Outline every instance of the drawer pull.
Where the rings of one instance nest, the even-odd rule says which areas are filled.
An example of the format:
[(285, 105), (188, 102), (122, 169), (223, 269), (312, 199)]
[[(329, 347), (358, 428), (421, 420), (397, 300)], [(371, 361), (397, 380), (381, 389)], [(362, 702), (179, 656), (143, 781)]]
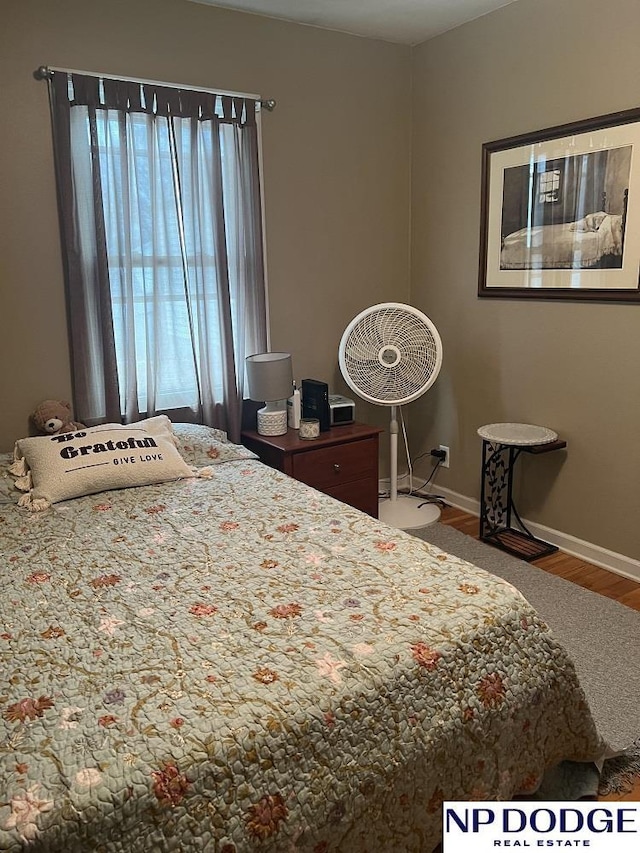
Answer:
[(340, 470), (340, 464), (336, 463), (334, 463), (333, 467), (335, 472), (339, 472)]

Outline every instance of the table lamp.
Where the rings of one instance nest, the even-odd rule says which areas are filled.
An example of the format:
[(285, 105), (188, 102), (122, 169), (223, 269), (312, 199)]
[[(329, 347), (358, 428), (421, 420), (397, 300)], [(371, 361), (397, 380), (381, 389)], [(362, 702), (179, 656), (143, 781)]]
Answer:
[(287, 433), (287, 410), (286, 401), (291, 396), (293, 383), (291, 354), (282, 352), (269, 352), (250, 355), (246, 359), (249, 398), (255, 401), (265, 402), (265, 406), (257, 412), (257, 430), (260, 435), (277, 436)]

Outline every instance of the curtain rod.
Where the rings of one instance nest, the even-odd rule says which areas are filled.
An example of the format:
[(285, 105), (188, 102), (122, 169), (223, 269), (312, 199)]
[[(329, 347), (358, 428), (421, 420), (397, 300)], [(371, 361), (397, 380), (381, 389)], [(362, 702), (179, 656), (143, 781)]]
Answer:
[[(262, 99), (259, 95), (235, 92), (192, 86), (184, 84), (176, 84), (138, 78), (127, 77), (126, 80), (143, 85), (151, 85), (179, 89), (187, 89), (194, 91), (233, 97), (240, 97), (254, 100), (264, 109), (270, 112), (276, 108), (276, 101), (272, 99)], [(49, 80), (54, 72), (84, 75), (113, 80), (120, 80), (124, 78), (98, 72), (92, 72), (61, 68), (43, 65), (37, 68), (33, 73), (34, 78), (38, 80)]]

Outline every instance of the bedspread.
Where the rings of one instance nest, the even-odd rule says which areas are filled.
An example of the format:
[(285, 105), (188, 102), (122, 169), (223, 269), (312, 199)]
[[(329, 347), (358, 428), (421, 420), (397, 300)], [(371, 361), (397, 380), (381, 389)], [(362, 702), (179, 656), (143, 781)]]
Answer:
[(618, 258), (621, 266), (622, 246), (622, 216), (597, 212), (574, 222), (552, 225), (537, 225), (514, 232), (505, 237), (500, 256), (500, 269), (588, 269), (600, 264), (606, 257)]
[(528, 603), (509, 584), (416, 538), (390, 528), (251, 459), (216, 465), (207, 477), (108, 492), (72, 500), (34, 514), (0, 503), (1, 606), (0, 663), (0, 850), (75, 851), (306, 851), (310, 853), (431, 851), (439, 838), (443, 799), (510, 799), (515, 791), (534, 791), (545, 769), (564, 758), (586, 762), (599, 756), (602, 747), (570, 661)]

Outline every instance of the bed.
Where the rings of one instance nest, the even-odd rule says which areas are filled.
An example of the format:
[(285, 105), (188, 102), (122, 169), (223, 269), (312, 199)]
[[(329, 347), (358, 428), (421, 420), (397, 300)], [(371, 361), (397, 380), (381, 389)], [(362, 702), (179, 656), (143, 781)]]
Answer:
[(603, 266), (622, 266), (623, 216), (599, 211), (588, 215), (577, 221), (553, 225), (540, 225), (521, 229), (506, 236), (503, 241), (500, 257), (500, 269), (585, 269)]
[(604, 750), (569, 658), (525, 599), (506, 582), (264, 466), (248, 451), (208, 428), (174, 425), (179, 452), (196, 476), (87, 494), (34, 511), (17, 504), (6, 456), (0, 481), (1, 625), (0, 642), (0, 850), (128, 853), (132, 851), (268, 851), (430, 853), (441, 837), (441, 803), (453, 799), (506, 799), (535, 792), (546, 769), (562, 761), (597, 762)]

